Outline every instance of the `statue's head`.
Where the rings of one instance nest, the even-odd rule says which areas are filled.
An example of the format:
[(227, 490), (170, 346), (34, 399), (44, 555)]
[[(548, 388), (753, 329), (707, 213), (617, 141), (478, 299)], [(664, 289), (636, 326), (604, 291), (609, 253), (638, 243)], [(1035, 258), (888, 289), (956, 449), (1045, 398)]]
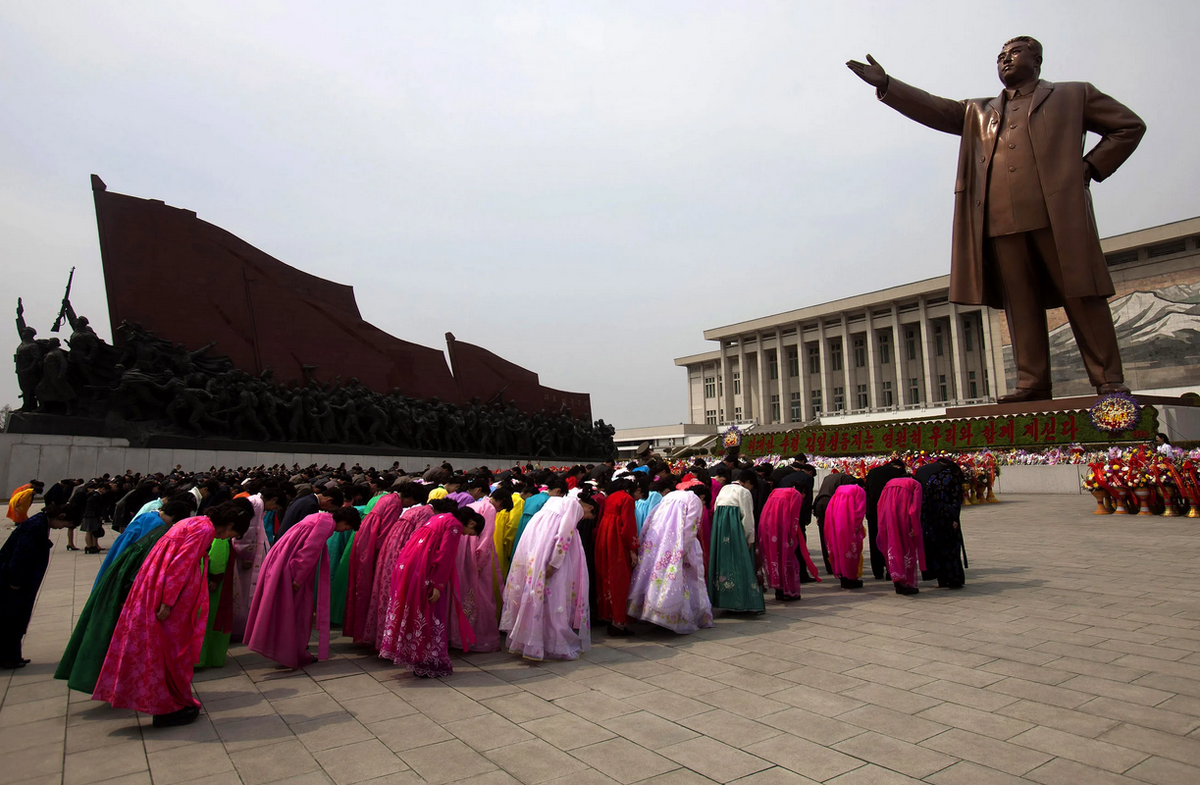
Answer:
[(997, 67), (1000, 80), (1008, 87), (1015, 87), (1039, 76), (1043, 58), (1042, 44), (1030, 36), (1019, 36), (1006, 42), (997, 58)]
[(77, 323), (81, 328), (86, 327), (90, 324), (86, 317), (81, 316), (77, 318)]
[(56, 349), (60, 347), (60, 342), (57, 337), (53, 337), (47, 340), (47, 344), (48, 348), (52, 349)]
[(33, 341), (36, 335), (36, 330), (30, 327), (26, 327), (20, 330), (20, 336), (23, 341)]

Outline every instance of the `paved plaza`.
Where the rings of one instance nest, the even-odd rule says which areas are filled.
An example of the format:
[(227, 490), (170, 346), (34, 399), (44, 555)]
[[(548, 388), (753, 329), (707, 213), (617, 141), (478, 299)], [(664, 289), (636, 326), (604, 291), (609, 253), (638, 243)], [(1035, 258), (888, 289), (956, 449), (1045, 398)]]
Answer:
[(1026, 496), (963, 511), (970, 567), (962, 592), (926, 588), (915, 598), (897, 597), (889, 583), (869, 581), (864, 591), (842, 592), (834, 581), (805, 586), (803, 601), (785, 606), (770, 600), (765, 617), (722, 616), (714, 629), (685, 637), (646, 627), (633, 638), (608, 640), (598, 627), (593, 649), (578, 662), (528, 663), (506, 653), (472, 654), (456, 659), (454, 677), (442, 681), (418, 680), (340, 638), (332, 659), (292, 674), (236, 645), (225, 668), (198, 673), (195, 685), (205, 711), (194, 726), (156, 731), (147, 718), (96, 703), (50, 678), (101, 559), (64, 550), (65, 532), (54, 532), (57, 543), (25, 646), (33, 665), (0, 676), (0, 783), (105, 785), (350, 784), (589, 785), (686, 785), (690, 783), (886, 785), (927, 781), (938, 785), (1162, 783), (1200, 783), (1200, 520), (1093, 515), (1089, 496)]

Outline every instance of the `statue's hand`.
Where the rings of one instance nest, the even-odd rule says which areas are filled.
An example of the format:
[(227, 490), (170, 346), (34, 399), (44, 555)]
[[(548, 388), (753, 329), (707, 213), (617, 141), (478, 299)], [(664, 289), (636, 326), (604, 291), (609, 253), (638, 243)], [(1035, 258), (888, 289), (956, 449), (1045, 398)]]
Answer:
[(24, 312), (23, 301), (22, 303), (22, 298), (19, 297), (18, 300), (17, 310), (16, 312), (18, 316), (22, 316)]
[(886, 89), (888, 82), (888, 77), (884, 69), (871, 55), (867, 54), (867, 63), (851, 60), (846, 63), (847, 67), (861, 79), (871, 85), (880, 90)]

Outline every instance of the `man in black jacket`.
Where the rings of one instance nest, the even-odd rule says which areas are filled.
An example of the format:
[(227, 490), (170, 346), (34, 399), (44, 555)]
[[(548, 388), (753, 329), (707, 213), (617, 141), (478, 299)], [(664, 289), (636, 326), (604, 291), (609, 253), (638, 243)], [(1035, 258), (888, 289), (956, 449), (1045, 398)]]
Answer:
[(0, 549), (0, 668), (11, 669), (23, 667), (30, 662), (22, 657), (21, 643), (28, 626), (40, 586), (47, 568), (52, 544), (48, 531), (69, 526), (68, 514), (65, 508), (55, 506), (36, 514), (17, 526)]

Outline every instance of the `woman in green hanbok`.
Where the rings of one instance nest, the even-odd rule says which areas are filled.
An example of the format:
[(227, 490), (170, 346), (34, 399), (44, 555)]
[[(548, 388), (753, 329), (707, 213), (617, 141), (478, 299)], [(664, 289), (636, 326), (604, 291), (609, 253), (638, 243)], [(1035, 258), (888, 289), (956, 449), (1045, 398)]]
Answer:
[(712, 607), (736, 611), (765, 612), (765, 603), (762, 589), (758, 582), (752, 548), (755, 539), (754, 503), (751, 491), (758, 479), (753, 470), (743, 469), (737, 475), (737, 481), (724, 486), (718, 494), (712, 523), (707, 582)]
[(233, 582), (229, 573), (231, 547), (229, 539), (214, 539), (209, 552), (208, 580), (209, 594), (209, 610), (205, 636), (196, 667), (223, 667), (230, 642), (233, 625)]

